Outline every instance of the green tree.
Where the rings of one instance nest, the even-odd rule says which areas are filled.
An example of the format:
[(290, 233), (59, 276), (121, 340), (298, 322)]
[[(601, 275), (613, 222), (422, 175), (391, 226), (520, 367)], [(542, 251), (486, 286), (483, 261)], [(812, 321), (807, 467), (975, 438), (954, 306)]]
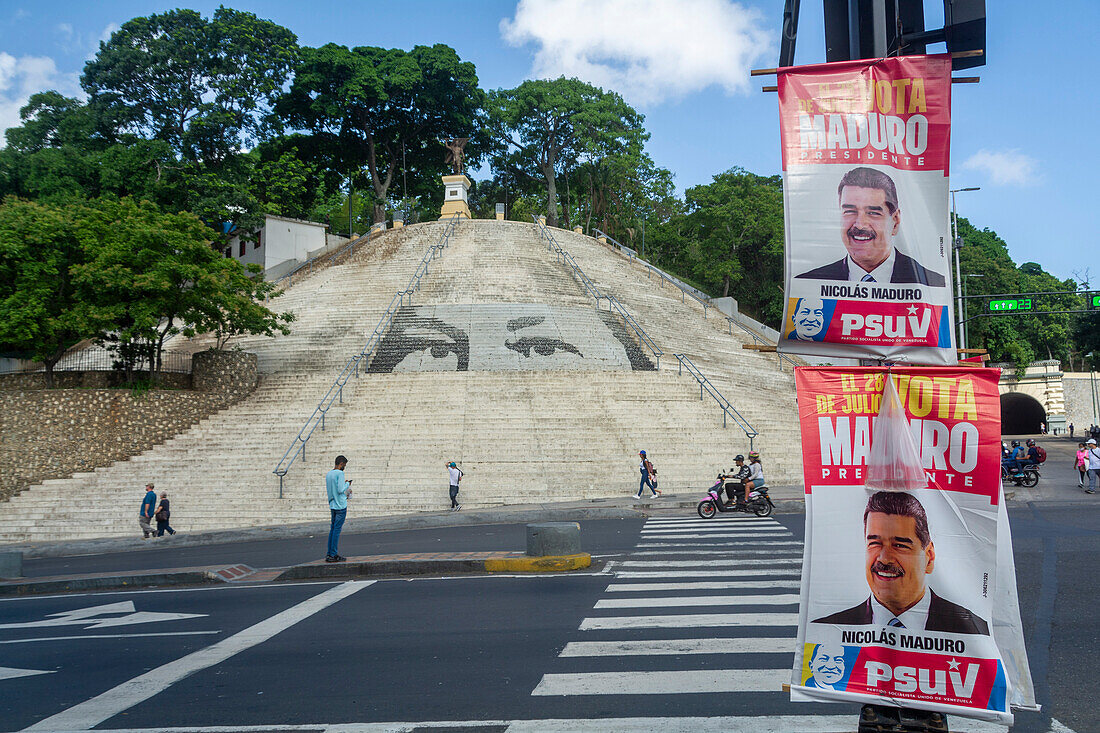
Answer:
[(53, 369), (67, 349), (94, 333), (104, 325), (86, 299), (86, 289), (78, 273), (89, 256), (85, 242), (78, 236), (71, 210), (10, 197), (0, 203), (0, 343), (9, 349), (27, 353), (45, 365), (47, 386), (53, 387)]
[[(451, 137), (467, 137), (480, 128), (479, 116), (483, 100), (473, 63), (461, 61), (453, 49), (441, 44), (415, 47), (410, 51), (369, 47), (348, 48), (334, 43), (317, 48), (303, 48), (290, 91), (278, 102), (277, 110), (292, 126), (309, 131), (328, 168), (350, 174), (356, 191), (368, 188), (373, 192), (376, 222), (385, 219), (390, 190), (403, 165), (412, 178), (431, 179), (445, 171), (443, 142)], [(477, 149), (468, 149), (467, 163), (476, 164)]]
[(220, 6), (208, 21), (195, 11), (182, 9), (131, 19), (102, 44), (95, 58), (86, 65), (81, 82), (93, 106), (110, 111), (122, 129), (168, 143), (180, 158), (215, 163), (232, 156), (239, 148), (262, 138), (270, 107), (288, 79), (297, 55), (297, 39), (288, 29), (250, 13)]
[(193, 335), (199, 330), (215, 330), (221, 341), (239, 332), (268, 333), (283, 331), (292, 318), (291, 314), (276, 314), (256, 301), (274, 294), (270, 285), (264, 282), (256, 270), (246, 272), (237, 261), (223, 258), (209, 246), (209, 229), (190, 213), (170, 214), (159, 211), (154, 205), (129, 199), (101, 199), (89, 205), (75, 227), (92, 256), (76, 270), (87, 287), (98, 318), (111, 326), (99, 329), (97, 337), (120, 354), (128, 365), (136, 358), (146, 359), (159, 371), (164, 340), (171, 334)]
[(486, 135), (493, 150), (493, 168), (499, 171), (509, 171), (515, 178), (524, 176), (540, 179), (545, 183), (548, 225), (558, 226), (558, 176), (566, 176), (579, 162), (601, 160), (617, 155), (638, 155), (648, 135), (643, 128), (644, 117), (623, 101), (617, 93), (605, 91), (576, 79), (562, 78), (554, 80), (530, 80), (511, 90), (500, 90), (490, 93), (487, 107), (488, 119)]

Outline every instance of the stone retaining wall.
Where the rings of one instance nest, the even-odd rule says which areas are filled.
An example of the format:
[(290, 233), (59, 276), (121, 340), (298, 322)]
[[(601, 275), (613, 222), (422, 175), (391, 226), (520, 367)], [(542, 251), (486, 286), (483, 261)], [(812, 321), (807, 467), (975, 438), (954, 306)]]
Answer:
[[(66, 477), (132, 457), (180, 433), (204, 418), (246, 397), (256, 387), (258, 370), (256, 354), (231, 351), (207, 351), (193, 355), (193, 389), (156, 389), (140, 392), (123, 389), (72, 388), (87, 383), (84, 376), (69, 377), (62, 388), (44, 389), (32, 379), (17, 387), (18, 380), (5, 380), (0, 392), (0, 500), (46, 479)], [(38, 375), (6, 375), (12, 377), (32, 377)]]

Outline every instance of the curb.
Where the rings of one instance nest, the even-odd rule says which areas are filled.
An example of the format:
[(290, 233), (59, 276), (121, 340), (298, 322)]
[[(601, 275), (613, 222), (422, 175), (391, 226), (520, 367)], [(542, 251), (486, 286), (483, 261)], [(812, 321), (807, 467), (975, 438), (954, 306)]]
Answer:
[(588, 568), (592, 563), (591, 555), (587, 553), (581, 553), (570, 555), (558, 556), (524, 557), (485, 560), (484, 567), (489, 572), (556, 572), (569, 571)]
[(206, 569), (194, 569), (192, 570), (158, 571), (147, 573), (135, 573), (123, 575), (110, 575), (0, 582), (0, 596), (17, 596), (72, 592), (144, 588), (158, 586), (197, 585), (225, 583), (226, 581), (214, 571)]
[(357, 561), (353, 559), (342, 563), (312, 562), (287, 568), (274, 578), (275, 582), (292, 580), (325, 579), (391, 575), (410, 576), (459, 573), (512, 572), (561, 572), (588, 568), (592, 562), (591, 554), (582, 553), (578, 555), (534, 557), (518, 556), (512, 557), (439, 558)]

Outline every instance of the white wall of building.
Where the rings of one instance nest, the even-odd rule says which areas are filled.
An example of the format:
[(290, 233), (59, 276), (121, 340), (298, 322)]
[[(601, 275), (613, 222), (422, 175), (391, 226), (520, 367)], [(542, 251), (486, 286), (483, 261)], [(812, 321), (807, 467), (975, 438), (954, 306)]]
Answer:
[(322, 249), (326, 246), (326, 228), (323, 224), (265, 214), (265, 224), (261, 230), (258, 241), (247, 241), (242, 244), (240, 238), (235, 236), (231, 239), (226, 252), (228, 256), (238, 260), (244, 264), (259, 264), (266, 271), (289, 261), (302, 262), (308, 259), (310, 252)]

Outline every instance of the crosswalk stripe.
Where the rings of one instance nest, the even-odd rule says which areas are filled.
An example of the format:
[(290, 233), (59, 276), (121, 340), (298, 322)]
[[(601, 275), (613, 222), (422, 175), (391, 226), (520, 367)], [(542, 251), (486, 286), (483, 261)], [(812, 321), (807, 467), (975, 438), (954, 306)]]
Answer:
[(698, 549), (693, 550), (679, 549), (664, 549), (639, 551), (631, 553), (631, 557), (642, 556), (695, 555), (741, 557), (748, 555), (765, 555), (779, 557), (802, 557), (802, 550), (794, 548), (778, 549), (760, 548), (755, 545), (751, 547), (735, 549), (709, 549), (703, 552)]
[(594, 605), (595, 609), (612, 608), (647, 608), (738, 605), (796, 605), (799, 601), (799, 594), (771, 594), (769, 595), (727, 595), (663, 597), (637, 598), (639, 597), (604, 599), (600, 600)]
[(545, 696), (659, 694), (757, 692), (781, 692), (783, 683), (790, 681), (791, 673), (789, 669), (727, 669), (721, 670), (598, 672), (582, 673), (546, 674), (531, 694)]
[(770, 613), (732, 614), (677, 614), (601, 617), (589, 617), (584, 619), (579, 627), (580, 631), (655, 628), (737, 627), (750, 626), (796, 626), (798, 621), (798, 613)]
[[(606, 733), (651, 733), (656, 730), (665, 733), (834, 733), (853, 730), (858, 724), (858, 714), (851, 713), (840, 715), (773, 715), (751, 716), (602, 718), (596, 719), (562, 719), (515, 721), (506, 728), (506, 733), (591, 733), (594, 729)], [(959, 733), (1006, 733), (1006, 726), (995, 723), (952, 717), (951, 728)], [(1073, 731), (1052, 720), (1052, 726), (1045, 733)], [(396, 728), (378, 728), (378, 731), (405, 730)], [(375, 729), (371, 727), (362, 733), (374, 733)]]
[[(714, 542), (703, 543), (696, 545), (672, 542), (664, 543), (641, 543), (635, 546), (640, 550), (634, 554), (642, 554), (652, 550), (664, 549), (670, 551), (694, 552), (696, 554), (703, 555), (719, 549), (734, 546), (731, 542), (718, 540)], [(765, 551), (772, 549), (779, 551), (789, 551), (796, 550), (800, 552), (803, 546), (803, 542), (793, 541), (758, 541), (754, 540), (750, 547)], [(736, 547), (744, 546), (740, 544)]]
[(721, 581), (706, 581), (663, 583), (611, 583), (604, 592), (646, 592), (669, 591), (714, 590), (754, 589), (775, 588), (800, 588), (800, 580), (786, 580)]
[(641, 535), (678, 535), (694, 533), (730, 532), (752, 534), (760, 534), (765, 533), (791, 535), (791, 530), (784, 527), (764, 527), (756, 526), (742, 527), (726, 526), (717, 524), (698, 527), (641, 527)]
[(666, 540), (699, 539), (745, 539), (754, 541), (758, 539), (788, 539), (793, 535), (789, 533), (769, 532), (721, 532), (709, 534), (703, 533), (681, 534), (653, 534), (647, 535), (641, 539), (650, 540), (662, 539)]
[(797, 578), (801, 577), (801, 568), (794, 567), (786, 568), (761, 568), (716, 570), (712, 568), (702, 567), (694, 570), (668, 570), (664, 571), (648, 570), (620, 570), (615, 572), (616, 577), (620, 579), (641, 578), (685, 578), (702, 576), (715, 579), (763, 576), (773, 577), (777, 576)]
[(715, 517), (711, 519), (705, 519), (698, 517), (685, 517), (681, 519), (650, 519), (646, 523), (646, 527), (669, 526), (679, 526), (687, 524), (768, 524), (777, 527), (784, 526), (770, 518), (751, 516), (728, 519), (721, 517)]
[[(694, 560), (632, 560), (628, 559), (620, 562), (625, 567), (637, 568), (642, 567), (666, 567), (670, 568), (683, 567), (730, 567), (730, 560), (708, 560), (704, 559)], [(758, 568), (763, 566), (778, 565), (802, 565), (802, 558), (778, 558), (752, 561), (753, 566)]]
[(643, 656), (658, 655), (758, 653), (775, 653), (792, 654), (796, 647), (796, 640), (793, 636), (788, 638), (712, 638), (660, 640), (581, 641), (568, 643), (559, 656), (564, 657)]

